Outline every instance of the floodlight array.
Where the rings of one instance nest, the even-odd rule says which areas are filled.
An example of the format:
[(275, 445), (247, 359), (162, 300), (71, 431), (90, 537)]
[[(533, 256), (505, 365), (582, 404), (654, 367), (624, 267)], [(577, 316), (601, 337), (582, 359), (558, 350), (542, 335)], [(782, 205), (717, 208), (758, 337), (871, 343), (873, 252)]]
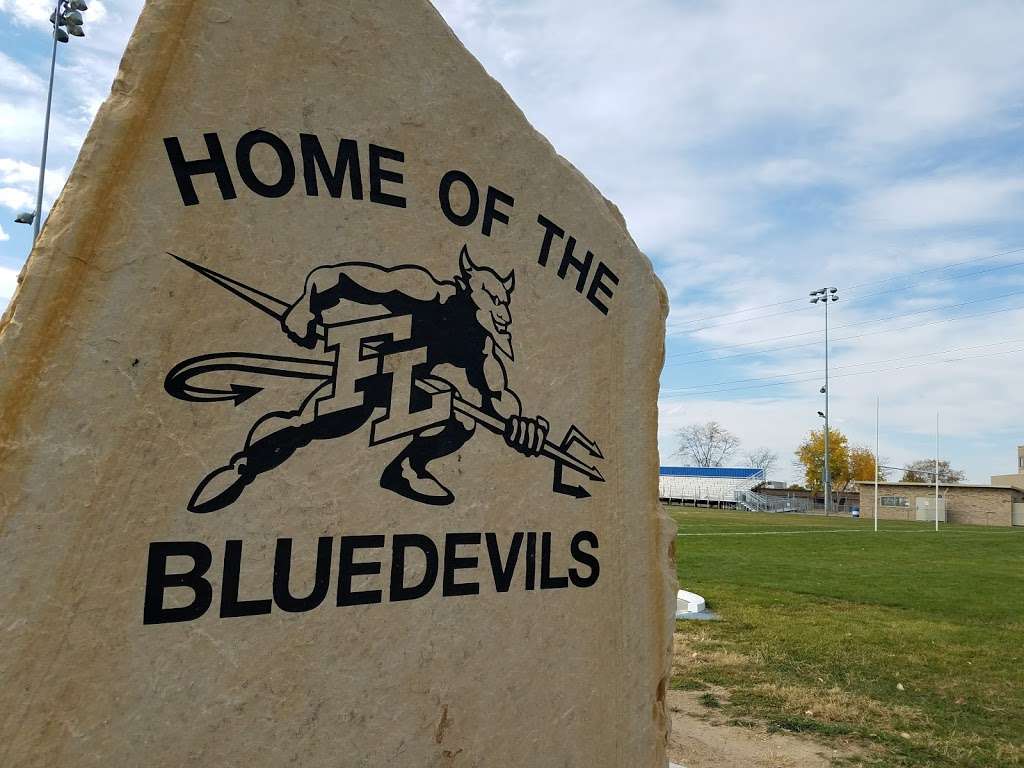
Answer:
[(85, 37), (84, 24), (85, 19), (81, 12), (89, 9), (85, 0), (59, 0), (56, 7), (49, 20), (54, 28), (54, 36), (59, 43), (68, 43), (71, 36), (78, 37)]

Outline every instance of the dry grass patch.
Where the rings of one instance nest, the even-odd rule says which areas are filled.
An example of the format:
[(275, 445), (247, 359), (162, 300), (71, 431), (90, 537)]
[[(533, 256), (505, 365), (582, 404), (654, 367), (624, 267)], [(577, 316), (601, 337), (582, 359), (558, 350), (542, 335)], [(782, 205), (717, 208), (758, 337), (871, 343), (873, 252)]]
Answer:
[(704, 667), (724, 667), (731, 668), (753, 666), (752, 658), (732, 648), (729, 642), (711, 638), (706, 630), (698, 629), (692, 632), (678, 632), (674, 633), (673, 654), (673, 674), (688, 674), (697, 669)]
[(762, 683), (752, 687), (755, 693), (777, 700), (784, 711), (793, 715), (802, 715), (825, 723), (880, 727), (893, 731), (904, 730), (910, 726), (927, 727), (928, 721), (917, 708), (883, 703), (869, 697), (844, 691), (836, 687), (827, 689), (772, 683)]

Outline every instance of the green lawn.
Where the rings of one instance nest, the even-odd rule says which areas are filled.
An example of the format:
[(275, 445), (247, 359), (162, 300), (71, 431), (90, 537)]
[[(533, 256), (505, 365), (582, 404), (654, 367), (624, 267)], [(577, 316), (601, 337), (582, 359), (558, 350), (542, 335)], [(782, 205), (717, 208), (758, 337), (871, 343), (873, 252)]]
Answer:
[(669, 507), (679, 526), (677, 557), (680, 585), (703, 596), (721, 622), (677, 622), (677, 649), (673, 686), (696, 689), (721, 685), (729, 693), (726, 711), (739, 721), (756, 716), (779, 728), (810, 732), (866, 745), (864, 765), (975, 768), (1024, 766), (1024, 530), (944, 525), (938, 535), (926, 524), (883, 521), (876, 535), (870, 521)]

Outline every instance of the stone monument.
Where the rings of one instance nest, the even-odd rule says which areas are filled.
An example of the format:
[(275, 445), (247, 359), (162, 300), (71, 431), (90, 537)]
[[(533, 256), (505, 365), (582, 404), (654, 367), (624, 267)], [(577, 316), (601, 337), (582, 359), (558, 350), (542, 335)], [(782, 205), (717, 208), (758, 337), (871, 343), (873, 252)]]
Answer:
[(256, 6), (236, 0), (152, 0), (146, 4), (117, 76), (0, 324), (0, 764), (7, 766), (476, 766), (662, 768), (668, 722), (664, 708), (674, 604), (673, 529), (657, 510), (656, 410), (666, 299), (649, 263), (633, 243), (618, 211), (541, 137), (424, 0), (285, 0)]

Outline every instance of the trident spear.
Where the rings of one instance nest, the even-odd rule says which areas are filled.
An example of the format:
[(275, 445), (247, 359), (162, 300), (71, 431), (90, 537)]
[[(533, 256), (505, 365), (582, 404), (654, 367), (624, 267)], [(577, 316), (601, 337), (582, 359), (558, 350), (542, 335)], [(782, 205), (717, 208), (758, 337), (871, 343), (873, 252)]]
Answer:
[[(573, 424), (559, 444), (544, 440), (538, 453), (554, 461), (553, 491), (583, 499), (591, 495), (584, 487), (563, 482), (563, 471), (566, 466), (595, 482), (604, 482), (604, 477), (596, 466), (589, 465), (568, 451), (575, 444), (581, 445), (590, 455), (600, 459), (605, 458), (598, 445)], [(290, 305), (284, 301), (213, 270), (167, 251), (172, 257), (276, 320), (282, 321)], [(474, 420), (477, 424), (498, 435), (505, 435), (507, 424), (505, 419), (484, 410), (461, 398), (457, 392), (452, 391), (452, 409)], [(415, 379), (416, 386), (429, 394), (439, 394), (447, 390), (441, 380), (430, 376)], [(187, 387), (187, 377), (203, 370), (187, 366), (176, 373), (180, 381), (174, 389), (186, 392), (209, 392)], [(233, 394), (236, 405), (255, 394), (257, 390), (242, 387), (246, 392), (241, 398)], [(314, 332), (317, 338), (326, 339), (326, 332), (322, 324), (317, 323)], [(303, 377), (318, 378), (323, 376), (313, 374)], [(175, 377), (176, 372), (172, 371), (167, 380)], [(193, 395), (182, 399), (198, 399)], [(247, 370), (243, 366), (234, 370)]]

